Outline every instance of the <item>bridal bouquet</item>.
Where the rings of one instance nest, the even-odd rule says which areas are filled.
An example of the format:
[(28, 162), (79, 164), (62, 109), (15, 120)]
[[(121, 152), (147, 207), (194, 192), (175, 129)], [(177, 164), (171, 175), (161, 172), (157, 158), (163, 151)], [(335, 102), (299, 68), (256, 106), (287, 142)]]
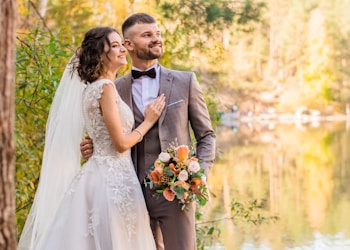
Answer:
[(206, 178), (204, 173), (204, 169), (201, 169), (197, 158), (190, 156), (190, 148), (186, 145), (181, 145), (177, 147), (171, 147), (165, 150), (165, 152), (160, 153), (154, 164), (153, 169), (149, 177), (150, 181), (145, 185), (150, 184), (151, 188), (154, 188), (158, 194), (162, 194), (168, 201), (172, 201), (176, 198), (182, 206), (183, 211), (192, 201), (196, 201), (198, 205), (203, 206), (206, 204), (208, 196), (205, 181)]

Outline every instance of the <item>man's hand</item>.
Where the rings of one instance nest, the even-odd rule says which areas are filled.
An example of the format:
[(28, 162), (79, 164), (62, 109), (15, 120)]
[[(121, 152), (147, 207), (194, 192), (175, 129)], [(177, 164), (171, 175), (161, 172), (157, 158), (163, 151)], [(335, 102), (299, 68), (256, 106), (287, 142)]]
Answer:
[(87, 160), (92, 156), (93, 150), (93, 144), (91, 138), (88, 136), (86, 136), (84, 140), (80, 143), (80, 149), (82, 156), (85, 160)]

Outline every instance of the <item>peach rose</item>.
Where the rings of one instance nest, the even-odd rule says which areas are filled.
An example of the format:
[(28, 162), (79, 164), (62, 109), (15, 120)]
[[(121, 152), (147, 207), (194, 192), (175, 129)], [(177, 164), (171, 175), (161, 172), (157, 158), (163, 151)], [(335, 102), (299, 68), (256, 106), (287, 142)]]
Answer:
[(176, 187), (178, 186), (184, 188), (185, 190), (189, 190), (190, 186), (190, 184), (189, 184), (184, 181), (179, 180), (175, 182), (171, 187), (172, 190)]
[(188, 146), (186, 145), (181, 145), (176, 149), (177, 151), (177, 155), (178, 161), (182, 162), (186, 160), (188, 157), (188, 155), (190, 151)]
[(156, 159), (154, 162), (154, 166), (157, 167), (164, 167), (165, 164), (159, 159)]
[(166, 188), (165, 188), (163, 192), (163, 196), (164, 196), (166, 200), (171, 201), (173, 201), (175, 198), (175, 193), (168, 187)]
[(156, 170), (161, 174), (163, 174), (164, 167), (165, 165), (161, 160), (157, 159), (154, 163), (154, 170)]
[(192, 156), (192, 157), (187, 160), (187, 164), (189, 165), (190, 163), (194, 161), (198, 162), (198, 158)]

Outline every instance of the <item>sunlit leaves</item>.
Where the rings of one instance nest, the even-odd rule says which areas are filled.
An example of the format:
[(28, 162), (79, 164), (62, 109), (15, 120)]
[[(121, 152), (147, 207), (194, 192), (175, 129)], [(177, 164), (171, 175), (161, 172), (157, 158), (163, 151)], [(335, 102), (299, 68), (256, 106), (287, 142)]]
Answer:
[(302, 91), (304, 95), (309, 97), (309, 99), (305, 99), (305, 104), (312, 107), (320, 107), (328, 105), (334, 98), (331, 90), (332, 84), (336, 79), (332, 69), (333, 69), (333, 42), (328, 33), (324, 15), (319, 9), (315, 9), (311, 14), (309, 22), (307, 41), (305, 51), (306, 61), (304, 67), (299, 70), (302, 72), (303, 87)]
[(225, 51), (221, 48), (226, 45), (223, 44), (223, 37), (224, 30), (229, 29), (234, 26), (239, 29), (249, 30), (253, 27), (250, 24), (260, 20), (261, 14), (265, 7), (264, 3), (250, 0), (240, 1), (221, 1), (207, 0), (185, 1), (176, 1), (167, 0), (159, 2), (160, 11), (165, 19), (161, 21), (166, 28), (163, 34), (166, 42), (171, 43), (172, 52), (171, 58), (176, 63), (176, 58), (181, 58), (178, 64), (187, 65), (189, 56), (193, 62), (193, 58), (201, 58), (208, 61), (212, 58), (217, 58)]

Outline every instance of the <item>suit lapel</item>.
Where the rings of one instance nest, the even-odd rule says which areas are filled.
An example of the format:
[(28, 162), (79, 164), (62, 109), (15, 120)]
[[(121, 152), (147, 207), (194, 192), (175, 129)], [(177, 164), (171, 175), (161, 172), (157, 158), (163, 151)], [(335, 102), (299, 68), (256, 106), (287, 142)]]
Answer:
[(159, 94), (164, 93), (166, 98), (166, 105), (164, 110), (161, 115), (159, 119), (159, 124), (160, 126), (163, 122), (165, 115), (167, 111), (167, 106), (169, 102), (170, 98), (171, 91), (173, 84), (173, 77), (170, 71), (167, 69), (163, 67), (161, 67), (160, 70), (160, 78), (159, 83), (160, 87), (159, 90)]
[(131, 110), (133, 110), (132, 99), (131, 84), (132, 80), (131, 78), (131, 74), (129, 73), (118, 80), (117, 87), (118, 91), (119, 89), (119, 94), (125, 103), (129, 106)]
[[(161, 66), (160, 70), (159, 89), (159, 94), (164, 93), (166, 97), (166, 106), (159, 119), (159, 125), (161, 125), (163, 121), (166, 114), (167, 108), (167, 106), (169, 103), (171, 91), (173, 84), (173, 77), (170, 70), (167, 69)], [(132, 90), (131, 83), (132, 82), (131, 75), (129, 72), (128, 74), (124, 76), (120, 79), (118, 79), (117, 88), (119, 92), (119, 94), (125, 103), (129, 106), (132, 111), (133, 109), (132, 93), (131, 90)]]

